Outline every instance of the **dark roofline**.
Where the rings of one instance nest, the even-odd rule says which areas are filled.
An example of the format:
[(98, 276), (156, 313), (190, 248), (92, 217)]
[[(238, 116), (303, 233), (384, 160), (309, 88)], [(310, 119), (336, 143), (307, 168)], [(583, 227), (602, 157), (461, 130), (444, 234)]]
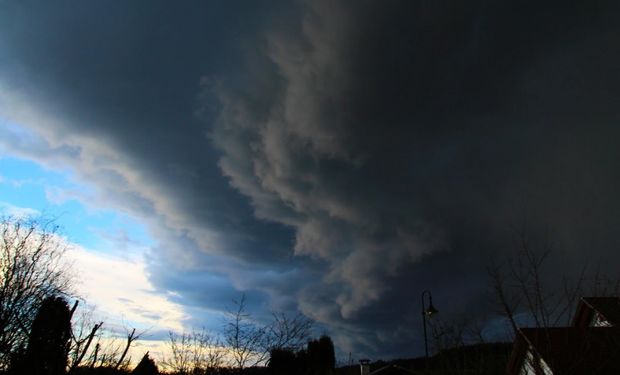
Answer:
[(554, 373), (564, 373), (569, 368), (576, 366), (598, 366), (607, 370), (614, 370), (610, 373), (620, 372), (620, 363), (614, 354), (620, 347), (620, 329), (616, 327), (554, 327), (550, 328), (526, 328), (520, 329), (514, 344), (510, 359), (506, 368), (506, 375), (512, 375), (519, 374), (528, 350), (531, 350), (533, 357), (542, 359), (551, 369)]
[[(601, 309), (600, 307), (605, 307), (605, 305), (598, 307), (596, 306), (602, 303), (616, 302), (618, 305), (618, 310), (620, 315), (620, 297), (581, 297), (573, 321), (573, 327), (587, 327), (591, 322), (594, 312), (598, 313), (602, 318), (613, 324), (620, 324), (616, 320), (617, 317), (608, 316), (605, 308)], [(613, 315), (619, 315), (617, 314), (612, 314)]]
[(572, 327), (587, 327), (591, 321), (593, 313), (595, 310), (593, 306), (583, 297), (580, 300), (574, 317)]

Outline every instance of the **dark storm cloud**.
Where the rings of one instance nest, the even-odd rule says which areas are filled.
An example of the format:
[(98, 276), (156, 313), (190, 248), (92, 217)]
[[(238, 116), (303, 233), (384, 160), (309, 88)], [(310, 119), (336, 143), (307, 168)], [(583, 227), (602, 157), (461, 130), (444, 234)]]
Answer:
[[(195, 114), (200, 106), (201, 78), (203, 74), (221, 75), (232, 71), (245, 51), (254, 48), (251, 35), (272, 17), (271, 10), (247, 3), (240, 10), (226, 2), (207, 2), (187, 2), (177, 8), (155, 2), (116, 5), (59, 3), (54, 4), (4, 3), (1, 10), (0, 55), (0, 105), (5, 126), (1, 128), (0, 142), (7, 153), (30, 158), (55, 168), (72, 168), (80, 180), (94, 184), (97, 191), (75, 195), (83, 201), (101, 207), (120, 209), (138, 217), (149, 226), (158, 246), (153, 252), (150, 267), (151, 278), (163, 289), (178, 293), (187, 306), (194, 306), (197, 287), (218, 296), (216, 309), (239, 296), (231, 290), (263, 290), (280, 275), (279, 281), (286, 281), (297, 263), (287, 257), (293, 232), (279, 224), (256, 221), (246, 200), (230, 188), (217, 166), (217, 156), (205, 135), (206, 129)], [(207, 275), (201, 282), (187, 283), (198, 271), (220, 275), (226, 282), (215, 282)], [(272, 302), (290, 307), (291, 292)]]
[(145, 220), (159, 243), (150, 258), (150, 277), (160, 288), (177, 293), (179, 301), (198, 314), (198, 307), (220, 310), (243, 289), (249, 291), (252, 310), (300, 309), (326, 326), (342, 350), (391, 357), (420, 352), (419, 294), (431, 288), (442, 314), (479, 313), (487, 291), (484, 268), (491, 256), (501, 257), (510, 247), (511, 230), (526, 221), (528, 231), (549, 233), (567, 269), (587, 257), (617, 263), (620, 177), (618, 139), (620, 67), (618, 6), (614, 3), (467, 2), (408, 1), (372, 2), (316, 1), (299, 4), (299, 9), (270, 11), (254, 3), (234, 8), (228, 2), (186, 3), (179, 7), (154, 3), (105, 6), (3, 4), (0, 14), (0, 109), (7, 120), (29, 127), (31, 134), (5, 126), (0, 143), (6, 150), (56, 166), (70, 164), (81, 178), (97, 184), (97, 204), (119, 207)]
[[(220, 73), (222, 62), (215, 57), (221, 53), (230, 56), (241, 53), (233, 47), (235, 39), (252, 30), (254, 19), (222, 4), (212, 3), (207, 6), (187, 5), (173, 9), (154, 3), (147, 6), (86, 6), (69, 9), (52, 5), (36, 11), (18, 4), (11, 5), (3, 23), (10, 31), (3, 39), (6, 95), (23, 96), (22, 101), (44, 114), (44, 119), (29, 119), (45, 133), (46, 142), (38, 146), (44, 158), (46, 149), (65, 151), (64, 160), (78, 159), (84, 174), (98, 182), (105, 199), (118, 201), (130, 210), (146, 216), (161, 214), (170, 228), (194, 233), (189, 236), (201, 246), (228, 253), (240, 251), (244, 259), (255, 254), (253, 261), (273, 261), (283, 249), (282, 241), (270, 239), (287, 234), (282, 227), (253, 221), (246, 203), (229, 189), (216, 167), (216, 156), (210, 148), (194, 115), (200, 87), (200, 77), (205, 71)], [(243, 243), (253, 242), (254, 252), (245, 252)], [(227, 27), (235, 28), (236, 36), (221, 30)], [(22, 119), (33, 115), (20, 113)], [(23, 148), (32, 149), (27, 143)]]
[(295, 227), (295, 254), (325, 261), (325, 276), (308, 284), (300, 293), (300, 306), (306, 314), (342, 330), (338, 338), (344, 347), (352, 336), (369, 351), (397, 354), (417, 334), (420, 291), (431, 287), (447, 313), (465, 312), (486, 299), (485, 267), (492, 257), (501, 257), (510, 247), (514, 229), (549, 233), (567, 269), (588, 257), (615, 260), (618, 241), (613, 229), (618, 223), (620, 208), (614, 192), (619, 187), (617, 139), (619, 88), (616, 4), (543, 5), (531, 2), (499, 3), (418, 2), (360, 3), (309, 1), (298, 30), (270, 34), (264, 61), (252, 62), (272, 68), (242, 88), (218, 88), (224, 110), (212, 137), (224, 153), (219, 165), (239, 191), (251, 198), (257, 217)]

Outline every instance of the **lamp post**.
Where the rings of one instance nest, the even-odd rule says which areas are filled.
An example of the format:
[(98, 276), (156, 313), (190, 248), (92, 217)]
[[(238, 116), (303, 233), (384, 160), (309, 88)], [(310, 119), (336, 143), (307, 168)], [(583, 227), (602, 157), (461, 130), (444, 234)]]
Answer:
[[(428, 351), (427, 327), (426, 316), (430, 317), (439, 312), (433, 305), (432, 300), (432, 293), (428, 290), (424, 290), (421, 295), (422, 303), (423, 330), (424, 331), (425, 353), (427, 361), (429, 356)], [(429, 305), (427, 309), (425, 306), (425, 301), (424, 297), (427, 293), (429, 300)]]

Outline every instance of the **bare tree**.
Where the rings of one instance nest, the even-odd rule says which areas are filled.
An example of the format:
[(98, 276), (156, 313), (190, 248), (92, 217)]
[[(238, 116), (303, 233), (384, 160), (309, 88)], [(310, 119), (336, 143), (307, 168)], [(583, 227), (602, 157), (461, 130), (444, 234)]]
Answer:
[(292, 317), (289, 317), (283, 313), (272, 313), (273, 320), (267, 328), (267, 350), (278, 349), (287, 349), (295, 352), (301, 350), (306, 344), (310, 338), (311, 330), (314, 322), (310, 319), (300, 313)]
[(250, 314), (246, 312), (245, 294), (242, 295), (239, 301), (233, 301), (237, 309), (227, 312), (227, 321), (224, 328), (224, 337), (232, 356), (233, 365), (239, 369), (260, 364), (266, 361), (268, 357), (268, 353), (263, 350), (268, 345), (266, 341), (267, 337), (267, 329), (253, 321)]
[(436, 353), (440, 352), (444, 350), (462, 347), (466, 345), (467, 338), (466, 338), (469, 322), (464, 319), (457, 319), (445, 320), (438, 316), (429, 320), (430, 331), (434, 349)]
[(124, 343), (117, 337), (112, 335), (116, 333), (110, 334), (108, 331), (97, 338), (97, 342), (95, 346), (92, 360), (90, 368), (113, 368), (116, 364), (121, 354), (122, 348)]
[(620, 278), (614, 278), (601, 272), (599, 264), (596, 269), (589, 285), (586, 289), (587, 293), (592, 296), (616, 296), (620, 295)]
[[(555, 280), (549, 280), (546, 275), (558, 273), (550, 271), (549, 261), (553, 248), (552, 244), (546, 239), (537, 244), (530, 240), (523, 230), (517, 237), (516, 251), (501, 263), (493, 262), (487, 268), (496, 302), (497, 312), (508, 320), (514, 333), (518, 330), (520, 320), (539, 328), (553, 327), (562, 324), (570, 324), (579, 298), (587, 291), (590, 296), (616, 295), (620, 290), (620, 280), (605, 277), (597, 270), (593, 278), (588, 278), (588, 265), (583, 265), (577, 276), (572, 278), (565, 275)], [(591, 283), (590, 289), (586, 286)]]
[[(122, 353), (116, 362), (115, 366), (114, 364), (114, 369), (119, 369), (124, 363), (127, 354), (129, 350), (132, 345), (141, 335), (141, 333), (137, 334), (136, 335), (136, 330), (134, 327), (131, 332), (127, 332), (126, 339), (126, 343), (122, 352)], [(127, 361), (127, 364), (130, 360), (130, 357)]]
[(26, 219), (4, 218), (0, 220), (0, 369), (6, 368), (12, 355), (23, 346), (36, 312), (44, 299), (51, 296), (66, 296), (70, 294), (73, 279), (64, 256), (68, 245), (56, 233), (57, 227), (48, 222)]
[(429, 326), (434, 349), (436, 353), (440, 352), (444, 350), (459, 348), (464, 346), (482, 344), (486, 342), (484, 335), (484, 323), (488, 321), (486, 315), (478, 313), (464, 313), (451, 315), (447, 317), (438, 314), (427, 320)]
[(77, 367), (83, 364), (85, 359), (88, 359), (87, 354), (94, 354), (90, 352), (94, 349), (90, 346), (97, 337), (98, 339), (104, 322), (95, 323), (92, 318), (93, 309), (91, 308), (84, 310), (80, 310), (78, 314), (73, 316), (71, 341), (69, 349), (69, 372), (73, 372)]
[(246, 309), (245, 295), (242, 295), (239, 301), (234, 301), (236, 308), (227, 313), (224, 331), (224, 339), (231, 353), (233, 365), (238, 368), (261, 365), (267, 362), (271, 349), (286, 349), (295, 351), (303, 348), (310, 336), (313, 321), (301, 314), (295, 316), (291, 318), (282, 313), (273, 313), (271, 322), (267, 324), (261, 324), (253, 319)]
[(503, 267), (495, 262), (493, 262), (487, 267), (487, 271), (491, 284), (492, 290), (497, 307), (494, 312), (505, 317), (509, 323), (514, 335), (518, 330), (518, 325), (515, 316), (521, 304), (521, 296), (517, 293), (513, 293), (509, 288), (507, 284), (507, 277), (503, 271)]
[(224, 365), (225, 349), (221, 343), (205, 330), (201, 331), (184, 332), (180, 334), (169, 332), (170, 355), (161, 362), (168, 370), (180, 374), (190, 374), (207, 373)]
[(140, 339), (144, 332), (137, 333), (135, 328), (129, 329), (125, 327), (126, 333), (125, 337), (119, 336), (119, 332), (115, 330), (103, 328), (103, 321), (92, 326), (90, 333), (83, 336), (87, 340), (91, 340), (91, 344), (83, 348), (82, 358), (72, 369), (83, 366), (87, 366), (91, 368), (105, 368), (127, 370), (132, 358), (127, 356), (131, 347)]
[(91, 363), (91, 368), (96, 368), (100, 367), (111, 368), (115, 366), (121, 353), (123, 343), (121, 343), (119, 338), (117, 337), (105, 335), (101, 335), (97, 340), (94, 350), (93, 360)]
[[(87, 367), (93, 368), (98, 367), (104, 367), (114, 369), (127, 369), (132, 359), (128, 357), (129, 350), (145, 332), (136, 333), (136, 328), (129, 329), (125, 327), (125, 335), (121, 335), (118, 329), (112, 329), (105, 327), (103, 321), (98, 322), (92, 317), (96, 314), (93, 306), (87, 306), (81, 309), (77, 309), (77, 313), (73, 314), (71, 340), (67, 351), (68, 355), (68, 373), (75, 372), (78, 368)], [(73, 310), (75, 311), (78, 304), (76, 303)]]
[(192, 334), (184, 332), (179, 335), (177, 335), (170, 330), (169, 335), (170, 355), (164, 358), (162, 364), (170, 371), (182, 375), (188, 374), (193, 368), (192, 357), (194, 356), (192, 352), (196, 349), (194, 345)]

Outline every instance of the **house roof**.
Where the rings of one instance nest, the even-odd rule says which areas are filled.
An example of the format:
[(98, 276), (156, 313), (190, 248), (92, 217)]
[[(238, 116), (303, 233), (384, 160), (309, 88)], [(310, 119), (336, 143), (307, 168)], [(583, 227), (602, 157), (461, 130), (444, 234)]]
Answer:
[(520, 329), (506, 372), (508, 374), (518, 374), (528, 350), (543, 359), (555, 374), (577, 374), (620, 373), (620, 329), (613, 327), (564, 327), (562, 328), (528, 328)]
[(594, 313), (597, 312), (604, 319), (615, 326), (620, 326), (620, 297), (585, 297), (581, 299), (573, 322), (573, 326), (578, 327), (586, 327), (590, 325)]

